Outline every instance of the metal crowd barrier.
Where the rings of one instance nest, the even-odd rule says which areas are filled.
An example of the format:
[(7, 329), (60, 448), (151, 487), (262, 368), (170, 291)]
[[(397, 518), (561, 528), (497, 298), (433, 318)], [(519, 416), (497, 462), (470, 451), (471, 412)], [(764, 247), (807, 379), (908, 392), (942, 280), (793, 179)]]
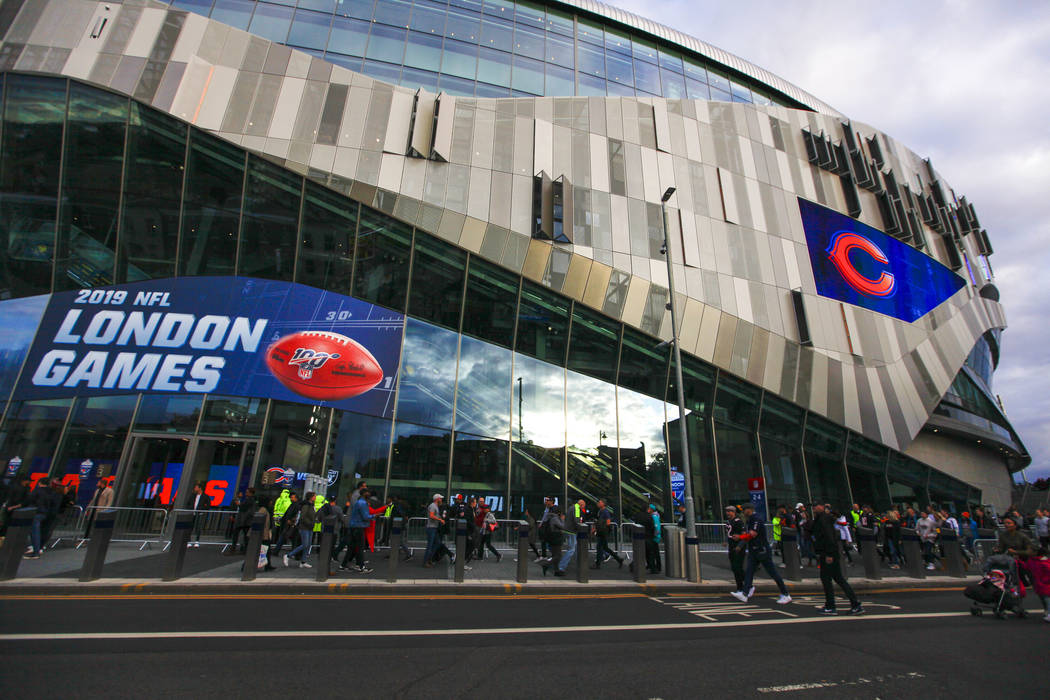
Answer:
[[(167, 530), (168, 510), (163, 508), (113, 507), (102, 508), (94, 506), (90, 506), (85, 513), (84, 518), (91, 518), (93, 512), (108, 510), (116, 511), (111, 542), (137, 543), (141, 545), (140, 550), (150, 548), (154, 543), (161, 544), (164, 540)], [(88, 540), (81, 539), (76, 548), (83, 546)]]
[[(198, 528), (200, 536), (199, 541), (201, 545), (215, 546), (219, 545), (223, 546), (223, 553), (230, 546), (232, 537), (231, 524), (231, 518), (235, 518), (239, 511), (233, 510), (211, 510), (195, 511), (187, 509), (173, 509), (168, 517), (170, 522), (174, 522), (179, 513), (196, 513), (193, 523), (190, 529), (190, 542), (197, 542)], [(170, 537), (165, 542), (163, 550), (167, 551), (171, 544)], [(164, 533), (168, 533), (167, 527)]]
[(45, 545), (45, 549), (53, 549), (63, 540), (67, 539), (74, 542), (83, 534), (84, 526), (84, 508), (78, 505), (74, 505), (59, 513), (50, 534), (51, 540)]

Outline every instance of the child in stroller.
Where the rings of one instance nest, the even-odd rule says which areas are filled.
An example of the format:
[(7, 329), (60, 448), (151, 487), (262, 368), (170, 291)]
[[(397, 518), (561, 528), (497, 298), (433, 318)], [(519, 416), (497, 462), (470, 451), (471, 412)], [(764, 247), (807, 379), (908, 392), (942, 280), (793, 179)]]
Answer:
[(981, 616), (985, 609), (991, 610), (997, 618), (1003, 619), (1006, 612), (1013, 611), (1018, 618), (1024, 617), (1023, 599), (1025, 595), (1025, 590), (1018, 573), (1017, 561), (1011, 556), (998, 554), (988, 557), (984, 566), (984, 575), (981, 580), (966, 587), (964, 595), (972, 601), (970, 611), (973, 616)]

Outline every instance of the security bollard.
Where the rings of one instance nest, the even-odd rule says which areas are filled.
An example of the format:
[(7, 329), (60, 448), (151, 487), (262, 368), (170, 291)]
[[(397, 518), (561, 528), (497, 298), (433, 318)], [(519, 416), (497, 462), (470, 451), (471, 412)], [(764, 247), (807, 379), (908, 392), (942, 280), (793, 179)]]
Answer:
[(590, 526), (580, 522), (576, 536), (577, 540), (576, 553), (577, 581), (581, 583), (587, 583), (589, 580), (589, 538)]
[(877, 548), (877, 541), (875, 532), (872, 528), (858, 527), (857, 530), (860, 547), (860, 553), (863, 560), (865, 572), (865, 577), (871, 580), (881, 580), (880, 563)]
[(180, 578), (187, 549), (187, 545), (192, 531), (194, 520), (197, 516), (197, 512), (178, 512), (176, 517), (171, 535), (171, 540), (164, 564), (162, 579), (166, 581), (173, 581)]
[(669, 578), (682, 579), (685, 575), (684, 559), (685, 537), (684, 529), (677, 526), (667, 525), (663, 527), (663, 538), (665, 549), (664, 567), (665, 575)]
[(528, 577), (529, 541), (529, 527), (526, 521), (519, 521), (518, 534), (519, 535), (517, 553), (517, 570), (516, 581), (519, 583), (527, 583)]
[(966, 564), (962, 552), (959, 540), (958, 533), (946, 526), (941, 528), (940, 541), (944, 555), (945, 562), (948, 575), (954, 577), (965, 577)]
[(108, 509), (97, 512), (87, 552), (81, 571), (79, 579), (80, 582), (88, 582), (98, 579), (101, 575), (110, 541), (112, 537), (117, 511), (112, 509)]
[(10, 512), (6, 538), (0, 550), (0, 580), (6, 581), (15, 578), (26, 548), (26, 544), (29, 539), (33, 518), (38, 509), (34, 507), (16, 509)]
[(634, 580), (639, 583), (645, 583), (647, 570), (645, 531), (643, 526), (635, 524), (632, 529), (632, 561)]
[[(242, 581), (252, 581), (256, 578), (258, 562), (262, 543), (262, 533), (266, 519), (270, 517), (267, 513), (255, 513), (252, 517), (249, 536), (246, 546), (242, 570)], [(309, 552), (303, 555), (305, 560)]]
[(699, 538), (695, 536), (691, 536), (687, 533), (685, 537), (685, 565), (686, 577), (688, 581), (695, 583), (701, 582), (702, 578), (699, 545)]
[(906, 562), (908, 575), (913, 578), (922, 579), (926, 579), (925, 564), (922, 555), (922, 548), (921, 539), (914, 528), (901, 528), (901, 549)]
[(334, 541), (335, 525), (337, 519), (335, 515), (329, 515), (324, 518), (322, 526), (322, 532), (320, 540), (319, 557), (315, 579), (316, 581), (321, 582), (327, 581), (329, 576), (334, 574), (331, 570), (331, 555)]
[(467, 549), (467, 544), (466, 540), (467, 532), (467, 525), (466, 520), (461, 518), (456, 521), (456, 555), (454, 567), (454, 581), (461, 584), (464, 580), (464, 571)]
[(394, 517), (391, 523), (390, 538), (390, 545), (388, 561), (388, 567), (387, 582), (393, 583), (397, 582), (398, 578), (397, 569), (400, 556), (400, 548), (404, 523), (404, 519), (400, 517)]
[(784, 578), (791, 581), (801, 581), (801, 572), (800, 551), (798, 545), (798, 529), (794, 527), (782, 527), (781, 542), (783, 555), (784, 571)]

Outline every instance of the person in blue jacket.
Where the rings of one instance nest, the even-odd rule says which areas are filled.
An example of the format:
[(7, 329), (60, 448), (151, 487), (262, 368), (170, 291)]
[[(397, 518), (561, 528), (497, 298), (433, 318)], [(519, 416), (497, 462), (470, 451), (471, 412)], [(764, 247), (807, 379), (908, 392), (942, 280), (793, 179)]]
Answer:
[[(365, 531), (375, 516), (371, 513), (367, 499), (370, 494), (367, 488), (360, 488), (358, 500), (353, 504), (349, 518), (350, 544), (341, 566), (342, 570), (349, 569), (358, 573), (371, 573), (373, 570), (364, 566), (364, 553), (366, 545)], [(351, 567), (349, 563), (351, 557), (355, 558), (355, 564)]]

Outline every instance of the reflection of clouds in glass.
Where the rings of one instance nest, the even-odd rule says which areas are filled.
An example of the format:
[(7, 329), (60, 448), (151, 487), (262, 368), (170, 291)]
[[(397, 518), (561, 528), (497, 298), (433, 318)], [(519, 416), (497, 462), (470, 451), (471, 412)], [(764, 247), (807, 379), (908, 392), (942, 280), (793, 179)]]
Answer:
[[(562, 447), (565, 443), (564, 425), (565, 421), (563, 400), (565, 370), (527, 356), (515, 353), (514, 358), (514, 385), (512, 407), (512, 434), (516, 440), (519, 435), (518, 413), (520, 405), (524, 441), (548, 447)], [(521, 395), (519, 396), (518, 381), (521, 377)]]
[(27, 351), (39, 324), (51, 295), (36, 296), (7, 300), (0, 302), (0, 327), (4, 330), (0, 336), (0, 349)]
[(457, 334), (410, 318), (407, 323), (403, 358), (400, 371), (401, 385), (398, 403), (398, 419), (439, 425), (443, 427), (450, 427), (456, 362)]
[(639, 443), (645, 443), (647, 458), (658, 452), (665, 452), (663, 429), (665, 421), (665, 406), (664, 402), (621, 387), (618, 389), (619, 401), (619, 413), (620, 447), (632, 449), (639, 447)]
[(511, 378), (511, 351), (463, 335), (460, 352), (459, 371), (459, 387), (456, 402), (457, 411), (456, 430), (488, 436), (506, 438), (509, 427), (509, 393)]
[(613, 386), (599, 380), (571, 371), (567, 371), (567, 423), (568, 445), (583, 448), (595, 449), (600, 445), (616, 445), (616, 398)]

